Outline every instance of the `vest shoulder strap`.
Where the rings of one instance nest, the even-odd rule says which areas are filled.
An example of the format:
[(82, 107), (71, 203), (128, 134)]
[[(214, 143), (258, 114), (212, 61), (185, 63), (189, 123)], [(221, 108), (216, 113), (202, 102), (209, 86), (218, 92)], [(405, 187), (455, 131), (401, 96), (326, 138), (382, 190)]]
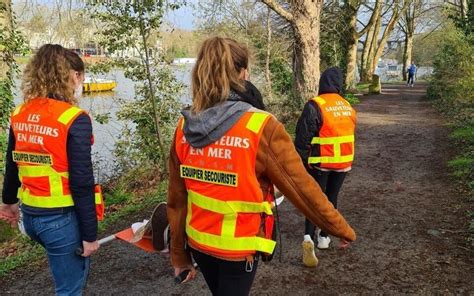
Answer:
[(83, 110), (77, 107), (73, 106), (72, 106), (66, 110), (59, 116), (58, 121), (63, 124), (66, 125), (67, 125), (75, 118), (81, 113), (84, 112)]
[(15, 116), (19, 114), (21, 110), (21, 108), (22, 108), (24, 104), (21, 104), (17, 106), (12, 113), (12, 116)]
[(248, 112), (251, 112), (252, 114), (248, 122), (247, 123), (246, 128), (250, 130), (256, 134), (258, 134), (266, 121), (271, 115), (271, 113), (252, 107)]
[(317, 105), (322, 106), (325, 104), (326, 104), (326, 100), (319, 96), (312, 98), (311, 100), (317, 103)]

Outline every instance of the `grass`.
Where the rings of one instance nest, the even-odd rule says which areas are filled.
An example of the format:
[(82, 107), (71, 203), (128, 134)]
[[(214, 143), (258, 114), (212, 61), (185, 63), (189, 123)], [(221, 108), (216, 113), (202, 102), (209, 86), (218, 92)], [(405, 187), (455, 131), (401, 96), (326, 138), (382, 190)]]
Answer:
[[(103, 233), (117, 222), (127, 218), (127, 217), (144, 209), (152, 206), (166, 199), (167, 186), (168, 182), (161, 182), (156, 190), (148, 193), (135, 194), (127, 192), (122, 188), (119, 187), (111, 192), (105, 194), (107, 210), (114, 209), (114, 211), (106, 214), (103, 221), (99, 222), (98, 229), (99, 235)], [(0, 254), (7, 253), (0, 261), (0, 276), (4, 276), (16, 269), (31, 264), (36, 264), (44, 260), (45, 256), (43, 248), (38, 244), (19, 234), (17, 230), (13, 230), (7, 226), (12, 233), (12, 239), (0, 245)], [(13, 249), (11, 254), (7, 249)], [(0, 229), (4, 234), (0, 224)]]
[(13, 270), (20, 267), (32, 264), (36, 264), (40, 262), (40, 260), (44, 258), (44, 251), (42, 247), (38, 244), (34, 243), (25, 237), (19, 236), (16, 243), (17, 247), (22, 249), (21, 251), (14, 255), (8, 256), (5, 258), (0, 260), (0, 277), (6, 275)]
[(470, 126), (466, 126), (468, 127), (459, 127), (454, 129), (451, 135), (452, 139), (456, 141), (464, 143), (468, 145), (473, 146), (474, 144), (474, 127)]
[(469, 156), (467, 156), (461, 155), (463, 156), (459, 156), (452, 160), (448, 162), (449, 167), (453, 170), (453, 175), (458, 178), (464, 179), (468, 177), (473, 174), (474, 170), (474, 158)]
[(17, 234), (16, 232), (10, 225), (3, 221), (0, 221), (0, 243), (2, 243), (10, 240), (14, 238)]
[(357, 91), (360, 92), (368, 92), (368, 91), (370, 84), (371, 83), (358, 83), (356, 86)]

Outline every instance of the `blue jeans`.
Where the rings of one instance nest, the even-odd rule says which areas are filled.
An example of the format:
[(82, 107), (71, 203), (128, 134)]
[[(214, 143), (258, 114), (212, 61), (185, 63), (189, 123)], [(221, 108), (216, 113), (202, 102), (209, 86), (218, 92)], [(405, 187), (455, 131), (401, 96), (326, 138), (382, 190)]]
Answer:
[(34, 216), (23, 212), (23, 221), (26, 233), (35, 241), (42, 245), (46, 250), (51, 271), (54, 279), (55, 285), (56, 295), (81, 295), (86, 283), (89, 269), (90, 259), (75, 254), (75, 250), (82, 245), (82, 242), (76, 215), (74, 210), (66, 213), (41, 216)]

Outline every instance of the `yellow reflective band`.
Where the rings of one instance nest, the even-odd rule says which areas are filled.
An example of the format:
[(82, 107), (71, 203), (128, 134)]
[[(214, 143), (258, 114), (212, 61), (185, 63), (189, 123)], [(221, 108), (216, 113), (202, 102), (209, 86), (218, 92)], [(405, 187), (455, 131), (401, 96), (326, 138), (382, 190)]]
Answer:
[(328, 156), (320, 157), (310, 157), (308, 158), (308, 162), (309, 164), (324, 163), (342, 163), (349, 162), (353, 161), (354, 157), (354, 155), (345, 155), (347, 156), (343, 156), (327, 157)]
[(185, 120), (183, 116), (181, 119), (181, 128), (183, 131), (184, 128)]
[(318, 103), (318, 105), (322, 106), (322, 105), (326, 104), (326, 102), (323, 98), (318, 96), (318, 97), (312, 99)]
[(21, 110), (21, 109), (23, 105), (24, 104), (21, 104), (15, 108), (12, 114), (12, 116), (14, 116), (18, 115)]
[(187, 223), (186, 228), (186, 232), (188, 236), (200, 244), (214, 248), (227, 250), (232, 251), (251, 251), (255, 250), (267, 253), (272, 253), (276, 245), (276, 242), (265, 238), (259, 237), (224, 237), (207, 233), (200, 232), (195, 229)]
[(50, 154), (30, 153), (17, 151), (13, 151), (12, 153), (13, 157), (13, 161), (18, 162), (33, 164), (48, 165), (50, 166), (53, 165), (52, 157)]
[(99, 193), (95, 193), (95, 204), (97, 205), (102, 204), (102, 200), (101, 195), (103, 194)]
[(311, 144), (317, 144), (324, 145), (335, 144), (348, 143), (352, 143), (356, 140), (355, 139), (354, 135), (350, 135), (348, 136), (334, 137), (330, 137), (324, 138), (316, 137), (312, 138)]
[(269, 115), (270, 114), (256, 112), (252, 114), (246, 126), (246, 128), (257, 134), (258, 134), (264, 122)]
[(58, 175), (63, 177), (68, 178), (68, 172), (58, 173), (55, 169), (50, 166), (18, 166), (19, 171), (19, 175), (22, 177), (43, 177), (47, 176), (48, 177)]
[(37, 196), (31, 195), (28, 189), (24, 190), (21, 187), (18, 191), (18, 197), (23, 204), (30, 206), (42, 208), (53, 208), (73, 206), (74, 204), (73, 200), (71, 195), (67, 195), (51, 196), (47, 197), (43, 196)]
[(79, 113), (83, 111), (80, 108), (76, 107), (72, 106), (74, 107), (71, 107), (62, 113), (58, 119), (59, 122), (65, 125), (66, 125)]
[(222, 238), (223, 237), (228, 237), (232, 238), (235, 236), (235, 232), (237, 220), (237, 214), (226, 214), (228, 215), (224, 215), (221, 233)]
[(180, 165), (180, 177), (214, 184), (234, 187), (238, 187), (238, 174), (230, 172), (206, 169), (184, 165)]
[(191, 190), (188, 190), (188, 201), (203, 209), (204, 209), (221, 214), (250, 213), (265, 213), (268, 215), (272, 215), (271, 206), (269, 202), (262, 202), (260, 203), (256, 202), (234, 201), (221, 201), (213, 198), (207, 197)]

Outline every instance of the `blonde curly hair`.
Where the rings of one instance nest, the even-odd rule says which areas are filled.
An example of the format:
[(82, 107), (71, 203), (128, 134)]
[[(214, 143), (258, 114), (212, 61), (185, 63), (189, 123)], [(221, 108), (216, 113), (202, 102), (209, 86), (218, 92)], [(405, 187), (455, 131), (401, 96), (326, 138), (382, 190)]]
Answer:
[(75, 88), (74, 81), (71, 77), (70, 72), (75, 71), (83, 74), (85, 70), (84, 62), (76, 53), (61, 46), (56, 44), (46, 44), (41, 46), (36, 55), (32, 58), (24, 69), (21, 88), (25, 102), (35, 98), (52, 96), (56, 99), (64, 101), (73, 104), (77, 104), (77, 100), (74, 96), (74, 92)]

